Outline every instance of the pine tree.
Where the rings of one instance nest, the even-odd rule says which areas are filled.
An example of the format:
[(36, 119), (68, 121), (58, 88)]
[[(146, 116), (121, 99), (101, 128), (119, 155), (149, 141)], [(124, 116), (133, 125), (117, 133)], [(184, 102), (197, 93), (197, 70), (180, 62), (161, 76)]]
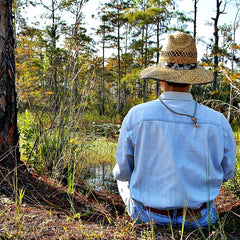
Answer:
[(1, 61), (0, 70), (1, 73), (0, 78), (1, 83), (0, 86), (0, 100), (1, 98), (0, 107), (0, 165), (4, 165), (8, 167), (13, 168), (17, 165), (23, 164), (20, 160), (19, 145), (19, 135), (17, 123), (17, 96), (15, 88), (15, 69), (14, 46), (15, 44), (14, 35), (12, 7), (12, 0), (0, 0), (0, 7), (1, 11), (0, 20), (0, 63)]
[(122, 75), (121, 62), (121, 53), (122, 49), (121, 45), (122, 35), (121, 30), (123, 26), (127, 21), (126, 17), (123, 11), (128, 5), (128, 1), (118, 0), (113, 0), (115, 1), (107, 2), (104, 6), (104, 8), (103, 8), (106, 12), (105, 16), (107, 17), (109, 26), (113, 27), (113, 32), (117, 35), (112, 35), (112, 40), (114, 41), (114, 45), (117, 46), (117, 60), (118, 68), (117, 87), (117, 113), (119, 113), (122, 111), (121, 102), (121, 79)]

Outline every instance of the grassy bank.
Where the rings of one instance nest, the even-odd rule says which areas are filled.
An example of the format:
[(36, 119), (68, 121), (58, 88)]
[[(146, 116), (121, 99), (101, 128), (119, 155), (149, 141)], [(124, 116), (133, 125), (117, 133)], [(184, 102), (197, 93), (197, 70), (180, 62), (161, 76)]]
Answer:
[[(41, 115), (26, 111), (19, 116), (19, 125), (21, 132), (21, 145), (22, 159), (28, 167), (35, 174), (29, 175), (23, 175), (24, 181), (16, 182), (16, 176), (14, 172), (5, 174), (7, 181), (14, 193), (14, 198), (8, 197), (7, 193), (1, 194), (0, 215), (0, 239), (38, 239), (228, 239), (236, 239), (240, 234), (239, 230), (240, 218), (239, 213), (240, 165), (240, 133), (239, 129), (234, 130), (238, 148), (236, 171), (235, 177), (229, 182), (225, 184), (216, 203), (217, 207), (221, 210), (219, 221), (213, 226), (202, 229), (191, 229), (168, 227), (159, 227), (152, 224), (141, 224), (133, 223), (124, 210), (124, 206), (119, 196), (105, 191), (99, 191), (89, 186), (86, 180), (94, 176), (92, 167), (115, 164), (115, 153), (119, 128), (119, 122), (112, 122), (106, 119), (100, 121), (89, 117), (79, 119), (62, 116), (52, 116), (45, 113)], [(232, 212), (228, 211), (233, 206)]]

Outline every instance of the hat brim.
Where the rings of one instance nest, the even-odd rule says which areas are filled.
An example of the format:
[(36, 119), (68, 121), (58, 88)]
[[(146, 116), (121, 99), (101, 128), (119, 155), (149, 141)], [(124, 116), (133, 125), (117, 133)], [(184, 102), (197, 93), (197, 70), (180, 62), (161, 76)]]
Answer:
[(158, 66), (158, 65), (154, 65), (145, 69), (140, 72), (139, 77), (141, 79), (152, 79), (156, 80), (161, 81), (176, 83), (184, 83), (193, 85), (208, 84), (213, 82), (214, 80), (213, 73), (207, 70), (200, 66), (194, 69), (188, 70), (178, 70), (167, 68), (163, 68)]

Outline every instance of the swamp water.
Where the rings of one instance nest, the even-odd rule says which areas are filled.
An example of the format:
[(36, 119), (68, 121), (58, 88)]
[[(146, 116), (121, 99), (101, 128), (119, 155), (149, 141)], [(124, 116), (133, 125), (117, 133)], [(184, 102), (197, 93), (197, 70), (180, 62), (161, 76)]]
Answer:
[(83, 175), (83, 178), (84, 180), (91, 189), (96, 190), (105, 190), (115, 194), (118, 192), (117, 187), (116, 181), (114, 180), (112, 172), (114, 166), (111, 165), (113, 164), (103, 164), (101, 165), (95, 166), (91, 166), (91, 168), (89, 169), (87, 174)]
[(116, 181), (114, 180), (112, 171), (114, 166), (116, 162), (115, 157), (116, 145), (114, 147), (112, 143), (116, 144), (119, 136), (120, 128), (121, 127), (119, 124), (107, 123), (97, 123), (93, 122), (85, 126), (89, 133), (96, 138), (94, 141), (92, 149), (96, 152), (96, 155), (91, 155), (91, 157), (95, 159), (97, 163), (99, 158), (101, 163), (101, 159), (105, 159), (107, 163), (104, 163), (95, 165), (91, 165), (82, 176), (84, 180), (91, 189), (96, 190), (104, 190), (109, 191), (114, 194), (118, 192)]

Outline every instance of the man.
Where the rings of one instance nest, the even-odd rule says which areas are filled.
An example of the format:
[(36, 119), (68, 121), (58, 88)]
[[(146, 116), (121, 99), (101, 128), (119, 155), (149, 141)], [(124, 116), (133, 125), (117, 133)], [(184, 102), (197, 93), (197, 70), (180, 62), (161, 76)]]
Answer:
[(140, 74), (140, 78), (160, 80), (163, 92), (159, 99), (135, 106), (129, 111), (122, 124), (116, 154), (117, 163), (113, 171), (115, 179), (117, 180), (119, 191), (127, 208), (128, 214), (135, 220), (146, 222), (152, 222), (162, 225), (184, 225), (190, 227), (205, 226), (216, 222), (217, 214), (213, 201), (219, 193), (222, 182), (226, 181), (234, 175), (236, 151), (236, 147), (231, 127), (222, 114), (194, 101), (189, 89), (192, 84), (206, 84), (213, 81), (212, 73), (197, 65), (197, 52), (195, 42), (190, 35), (183, 33), (179, 33), (168, 36), (167, 41), (160, 54), (160, 63), (144, 70)]

